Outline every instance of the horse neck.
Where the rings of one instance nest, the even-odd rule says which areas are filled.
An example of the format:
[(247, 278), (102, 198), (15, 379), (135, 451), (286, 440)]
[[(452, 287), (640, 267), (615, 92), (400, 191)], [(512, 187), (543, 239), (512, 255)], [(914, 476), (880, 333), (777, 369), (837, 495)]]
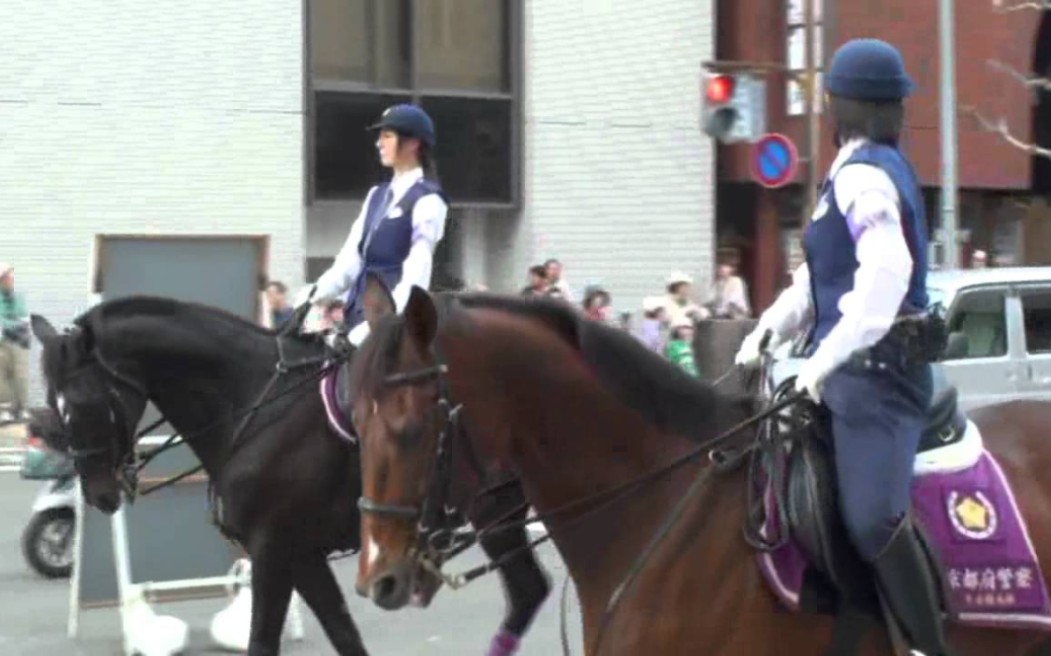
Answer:
[[(641, 478), (689, 452), (696, 444), (655, 431), (641, 416), (618, 401), (594, 375), (577, 352), (553, 334), (523, 330), (521, 321), (480, 313), (486, 323), (485, 338), (480, 331), (467, 329), (444, 335), (441, 346), (449, 361), (451, 390), (457, 402), (463, 403), (468, 428), (484, 458), (506, 460), (519, 475), (531, 504), (541, 514)], [(573, 527), (560, 518), (546, 524), (579, 589), (588, 625), (598, 612), (697, 474), (697, 465), (686, 465), (657, 479), (607, 507), (587, 514)], [(732, 509), (734, 495), (706, 493), (696, 503), (719, 512), (720, 521), (726, 521), (728, 512), (740, 519), (740, 508)], [(692, 512), (682, 522), (697, 531), (710, 515)]]
[(119, 371), (125, 366), (132, 367), (159, 411), (183, 438), (209, 472), (214, 474), (221, 458), (221, 450), (239, 422), (239, 413), (251, 405), (273, 373), (277, 358), (274, 337), (217, 320), (210, 320), (206, 313), (185, 312), (170, 316), (140, 315), (117, 321), (103, 330), (100, 348)]

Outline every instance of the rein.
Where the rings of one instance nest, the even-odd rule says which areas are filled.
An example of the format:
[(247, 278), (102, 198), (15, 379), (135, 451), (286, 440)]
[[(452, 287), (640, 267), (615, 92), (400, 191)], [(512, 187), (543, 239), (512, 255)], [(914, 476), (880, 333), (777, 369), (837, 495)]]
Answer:
[[(241, 439), (250, 423), (259, 410), (298, 390), (307, 384), (312, 384), (323, 378), (345, 361), (346, 356), (328, 354), (289, 363), (284, 362), (280, 339), (278, 336), (278, 347), (280, 358), (270, 379), (251, 406), (233, 414), (231, 418), (240, 418), (240, 422), (232, 435), (228, 451), (220, 467), (220, 471), (243, 443)], [(188, 434), (178, 432), (171, 435), (165, 444), (150, 453), (139, 462), (135, 470), (136, 475), (155, 457), (162, 452), (185, 442), (185, 436), (193, 437), (203, 434), (219, 425), (224, 420), (220, 419), (213, 422)], [(324, 365), (314, 375), (307, 377), (274, 396), (268, 396), (278, 380), (285, 374), (295, 370), (318, 364)], [(200, 464), (195, 467), (143, 490), (139, 494), (144, 496), (174, 484), (203, 470), (205, 466)], [(156, 425), (164, 422), (163, 418)], [(176, 442), (176, 438), (183, 438)]]
[[(340, 350), (330, 350), (322, 355), (290, 362), (286, 360), (283, 341), (286, 332), (280, 332), (275, 337), (278, 358), (274, 372), (263, 389), (250, 406), (232, 414), (232, 418), (240, 420), (232, 436), (223, 463), (223, 467), (244, 442), (241, 438), (248, 426), (259, 410), (296, 391), (307, 384), (317, 382), (347, 360), (348, 352)], [(226, 418), (219, 419), (191, 432), (174, 432), (164, 443), (141, 458), (136, 459), (134, 446), (139, 440), (167, 421), (164, 416), (130, 436), (129, 452), (122, 462), (114, 465), (118, 469), (122, 482), (131, 503), (138, 496), (145, 496), (174, 484), (203, 470), (205, 465), (201, 464), (149, 487), (138, 491), (138, 477), (144, 468), (159, 455), (184, 443), (186, 437), (198, 436), (219, 426)], [(150, 395), (141, 384), (120, 372), (106, 360), (97, 347), (94, 354), (96, 361), (109, 376), (138, 393), (148, 400)], [(314, 374), (275, 395), (269, 395), (279, 379), (290, 372), (319, 364), (323, 366)], [(117, 416), (122, 414), (120, 399), (119, 392), (109, 387), (111, 420), (117, 424)], [(71, 451), (74, 459), (104, 452), (111, 448), (107, 446)], [(126, 434), (125, 422), (121, 421), (122, 434)], [(209, 481), (210, 498), (214, 496), (211, 490), (213, 482)]]
[[(448, 370), (436, 353), (437, 365), (410, 372), (392, 374), (383, 380), (385, 386), (414, 385), (437, 378), (440, 386), (439, 407), (446, 409), (446, 421), (437, 441), (435, 469), (429, 491), (421, 506), (382, 504), (363, 496), (359, 500), (360, 511), (412, 521), (423, 518), (417, 527), (417, 544), (414, 556), (419, 565), (455, 590), (486, 574), (495, 571), (523, 553), (532, 551), (552, 537), (550, 532), (494, 560), (456, 575), (447, 575), (441, 565), (466, 550), (484, 536), (528, 526), (580, 511), (558, 529), (568, 531), (596, 512), (661, 479), (707, 453), (710, 465), (700, 470), (615, 588), (608, 601), (600, 622), (593, 653), (598, 654), (607, 628), (613, 620), (622, 600), (652, 556), (678, 523), (691, 502), (715, 475), (734, 469), (751, 453), (764, 449), (764, 436), (741, 449), (728, 453), (716, 448), (743, 431), (763, 423), (806, 398), (806, 392), (784, 389), (782, 394), (774, 394), (766, 408), (702, 443), (667, 464), (636, 478), (611, 488), (576, 500), (524, 520), (506, 521), (522, 509), (521, 505), (480, 530), (455, 535), (459, 542), (446, 549), (438, 549), (435, 543), (442, 530), (435, 533), (427, 524), (429, 510), (435, 506), (434, 491), (447, 493), (451, 468), (451, 433), (457, 426), (462, 405), (452, 406), (448, 399), (448, 389), (445, 377)], [(566, 590), (563, 586), (563, 652), (568, 655), (564, 609)], [(715, 387), (740, 368), (735, 366), (715, 380)], [(763, 370), (771, 363), (768, 355), (764, 360)], [(442, 495), (437, 501), (443, 504), (446, 498)], [(763, 351), (769, 336), (763, 338)]]
[[(766, 420), (799, 401), (803, 393), (793, 393), (699, 445), (667, 464), (632, 480), (523, 520), (505, 521), (511, 516), (521, 511), (520, 505), (481, 530), (458, 533), (455, 546), (443, 551), (436, 551), (433, 544), (443, 532), (436, 532), (421, 524), (417, 529), (419, 549), (417, 559), (422, 567), (440, 578), (453, 589), (460, 589), (477, 578), (495, 571), (521, 554), (533, 550), (551, 538), (550, 532), (496, 559), (456, 575), (449, 575), (441, 571), (438, 562), (446, 562), (466, 550), (484, 536), (521, 528), (579, 511), (579, 515), (563, 525), (563, 529), (574, 526), (594, 513), (628, 496), (633, 492), (662, 478), (707, 453), (711, 465), (700, 472), (699, 481), (706, 480), (711, 474), (730, 470), (740, 463), (747, 454), (758, 447), (755, 443), (729, 455), (714, 448), (742, 432)], [(448, 369), (443, 363), (417, 371), (394, 374), (384, 379), (384, 385), (393, 386), (419, 384), (437, 377), (442, 388), (438, 406), (448, 409), (447, 421), (440, 435), (436, 455), (436, 476), (432, 477), (432, 491), (436, 482), (447, 489), (447, 479), (442, 480), (441, 473), (449, 471), (450, 467), (441, 463), (451, 460), (450, 436), (463, 406), (452, 406), (448, 399), (445, 375)], [(425, 508), (436, 505), (429, 493), (422, 506), (382, 504), (363, 496), (359, 500), (359, 507), (363, 512), (400, 518), (411, 521), (425, 516)], [(628, 586), (652, 551), (672, 528), (688, 501), (701, 486), (695, 481), (644, 553), (642, 559), (618, 588), (619, 593)], [(620, 596), (616, 593), (611, 601), (614, 609)], [(719, 378), (720, 383), (728, 374)]]

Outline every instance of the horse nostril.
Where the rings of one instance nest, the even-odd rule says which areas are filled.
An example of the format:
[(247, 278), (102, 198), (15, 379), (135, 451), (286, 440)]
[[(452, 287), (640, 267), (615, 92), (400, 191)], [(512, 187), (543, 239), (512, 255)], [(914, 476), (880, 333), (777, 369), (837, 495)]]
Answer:
[(397, 581), (393, 575), (388, 575), (379, 579), (374, 585), (374, 596), (378, 599), (387, 599), (392, 596), (396, 589), (397, 585)]
[(373, 583), (371, 593), (374, 603), (382, 608), (389, 610), (394, 610), (403, 606), (405, 602), (402, 583), (400, 579), (397, 575), (392, 573), (382, 576)]

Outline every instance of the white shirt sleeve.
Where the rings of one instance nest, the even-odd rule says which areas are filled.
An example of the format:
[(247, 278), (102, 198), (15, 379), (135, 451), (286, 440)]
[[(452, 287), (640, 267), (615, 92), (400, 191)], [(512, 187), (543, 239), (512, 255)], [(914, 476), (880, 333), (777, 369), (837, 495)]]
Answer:
[(332, 300), (346, 293), (354, 284), (361, 270), (362, 264), (358, 248), (362, 235), (366, 216), (370, 201), (375, 188), (368, 193), (357, 218), (352, 225), (347, 239), (330, 267), (318, 279), (316, 283), (317, 287), (313, 301), (318, 302)]
[(908, 288), (913, 266), (913, 260), (903, 233), (897, 190), (883, 171), (867, 165), (849, 165), (836, 177), (835, 197), (856, 244), (857, 269), (854, 273), (854, 288), (840, 299), (839, 307), (842, 317), (825, 338), (813, 357), (822, 361), (827, 370), (831, 370), (849, 358), (855, 351), (874, 345), (888, 332), (898, 314)]
[(813, 313), (813, 304), (811, 294), (809, 269), (805, 261), (793, 272), (793, 284), (780, 294), (774, 304), (761, 315), (757, 328), (761, 333), (768, 329), (773, 331), (778, 342), (782, 342), (793, 337), (795, 333), (809, 322)]
[(448, 207), (438, 194), (428, 194), (417, 201), (413, 209), (412, 221), (413, 225), (412, 244), (408, 255), (403, 263), (401, 279), (392, 292), (397, 313), (401, 313), (404, 309), (414, 285), (427, 290), (430, 286), (433, 264), (433, 255), (436, 245), (443, 238)]

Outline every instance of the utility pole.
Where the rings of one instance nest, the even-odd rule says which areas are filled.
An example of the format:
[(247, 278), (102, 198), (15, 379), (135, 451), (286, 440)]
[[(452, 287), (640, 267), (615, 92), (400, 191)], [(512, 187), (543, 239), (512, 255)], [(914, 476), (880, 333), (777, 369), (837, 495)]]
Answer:
[(951, 270), (958, 268), (957, 185), (957, 143), (955, 69), (954, 14), (953, 0), (939, 0), (940, 78), (941, 150), (941, 206), (942, 232), (945, 250), (944, 267)]
[(807, 117), (808, 163), (807, 184), (808, 188), (806, 212), (801, 223), (805, 227), (816, 208), (819, 176), (818, 168), (820, 161), (820, 117), (815, 99), (817, 80), (817, 69), (814, 54), (817, 39), (816, 34), (817, 28), (814, 7), (819, 0), (804, 0), (805, 55), (806, 83), (802, 85)]

